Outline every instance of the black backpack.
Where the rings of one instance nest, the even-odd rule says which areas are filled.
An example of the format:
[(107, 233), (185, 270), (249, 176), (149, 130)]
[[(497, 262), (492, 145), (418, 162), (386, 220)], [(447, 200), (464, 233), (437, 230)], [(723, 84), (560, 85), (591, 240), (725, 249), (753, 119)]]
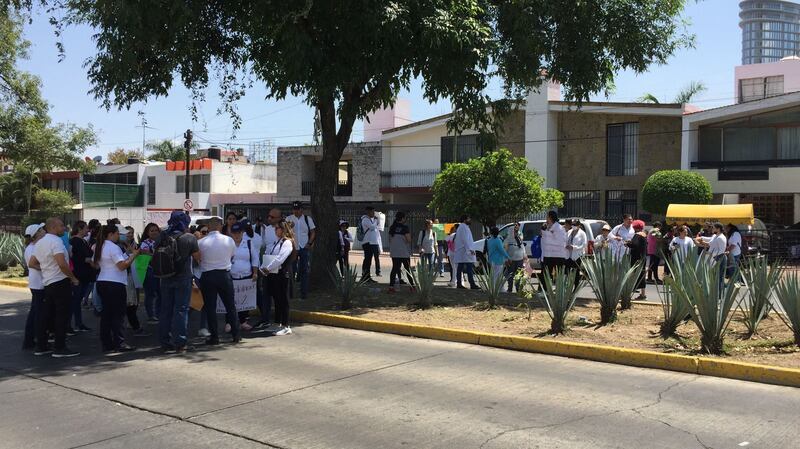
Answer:
[(166, 233), (162, 233), (161, 237), (157, 245), (153, 250), (153, 255), (149, 265), (153, 271), (153, 275), (157, 278), (168, 278), (174, 276), (178, 270), (179, 257), (176, 239)]

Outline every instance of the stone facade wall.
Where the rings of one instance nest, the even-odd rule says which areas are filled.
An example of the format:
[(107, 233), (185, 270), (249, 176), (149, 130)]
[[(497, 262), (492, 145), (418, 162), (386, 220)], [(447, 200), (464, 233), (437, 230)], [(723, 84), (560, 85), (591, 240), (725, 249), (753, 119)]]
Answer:
[[(606, 215), (606, 191), (611, 190), (636, 190), (639, 207), (641, 212), (641, 190), (648, 177), (657, 171), (668, 169), (680, 169), (682, 117), (649, 116), (597, 113), (561, 112), (558, 117), (558, 189), (562, 191), (587, 190), (600, 190), (600, 206), (601, 216)], [(639, 134), (637, 158), (637, 174), (633, 176), (606, 176), (607, 125), (638, 121), (639, 125)]]
[(277, 184), (276, 201), (281, 202), (289, 202), (301, 199), (301, 185), (302, 179), (300, 175), (302, 172), (302, 154), (297, 147), (290, 147), (286, 148), (278, 148), (277, 153)]
[(498, 134), (499, 148), (507, 148), (515, 157), (525, 157), (525, 109), (513, 110), (508, 117), (506, 117), (501, 130)]

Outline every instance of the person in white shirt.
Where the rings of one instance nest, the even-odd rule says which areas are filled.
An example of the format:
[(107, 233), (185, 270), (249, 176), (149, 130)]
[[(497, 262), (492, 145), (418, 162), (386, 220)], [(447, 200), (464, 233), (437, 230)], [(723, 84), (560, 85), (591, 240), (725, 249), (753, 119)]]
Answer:
[(724, 276), (726, 271), (727, 265), (726, 255), (728, 246), (726, 237), (724, 233), (724, 228), (722, 224), (718, 222), (713, 224), (712, 229), (713, 235), (710, 237), (699, 236), (695, 241), (698, 246), (705, 248), (705, 252), (709, 264), (713, 265), (717, 263), (721, 265), (719, 269), (719, 276), (720, 294), (721, 296), (724, 284)]
[(670, 247), (672, 254), (678, 254), (682, 257), (686, 257), (689, 251), (693, 250), (695, 246), (693, 239), (689, 235), (689, 230), (687, 226), (680, 226), (678, 229), (678, 235), (675, 236), (670, 243)]
[(40, 270), (29, 268), (31, 258), (32, 258), (36, 243), (45, 235), (44, 223), (40, 224), (32, 224), (27, 227), (25, 231), (25, 238), (29, 241), (24, 250), (24, 265), (29, 267), (28, 281), (29, 288), (32, 296), (31, 301), (31, 306), (26, 321), (23, 345), (23, 350), (30, 350), (35, 349), (36, 335), (37, 334), (36, 327), (39, 322), (37, 319), (39, 314), (43, 313), (42, 309), (44, 306), (44, 287)]
[[(255, 238), (256, 234), (248, 239), (248, 235), (247, 231), (251, 231), (247, 222), (243, 220), (234, 224), (230, 229), (233, 240), (236, 248), (232, 259), (231, 272), (231, 276), (232, 280), (242, 280), (251, 279), (253, 283), (258, 280), (259, 255), (260, 237)], [(248, 322), (249, 310), (238, 311), (238, 317), (240, 325), (240, 329), (247, 332), (253, 328)], [(226, 324), (226, 330), (230, 328), (230, 324)]]
[(566, 248), (569, 253), (566, 263), (567, 269), (576, 270), (575, 285), (577, 286), (580, 281), (580, 274), (581, 258), (585, 255), (587, 246), (587, 236), (583, 228), (583, 226), (577, 218), (571, 221), (572, 228), (567, 235), (567, 243)]
[(380, 276), (380, 267), (379, 260), (380, 248), (379, 219), (375, 215), (375, 209), (371, 206), (367, 206), (365, 212), (367, 213), (361, 217), (360, 223), (361, 229), (363, 233), (362, 248), (364, 255), (362, 267), (362, 278), (370, 282), (374, 282), (371, 277), (371, 265), (374, 258), (375, 261), (376, 275)]
[[(66, 333), (70, 318), (72, 294), (72, 286), (78, 285), (79, 281), (72, 272), (68, 264), (67, 250), (64, 245), (62, 237), (66, 229), (61, 219), (54, 217), (47, 219), (45, 227), (47, 234), (36, 243), (32, 256), (29, 262), (29, 267), (40, 270), (45, 293), (43, 313), (39, 314), (39, 319), (43, 320), (37, 327), (36, 343), (37, 347), (34, 355), (43, 355), (51, 353), (54, 358), (78, 356), (79, 352), (72, 351), (66, 347)], [(47, 344), (47, 322), (52, 319), (55, 336), (54, 350), (51, 351)]]
[(293, 213), (285, 219), (294, 225), (293, 231), (298, 249), (297, 257), (294, 263), (294, 271), (297, 275), (300, 286), (301, 299), (306, 299), (308, 294), (309, 262), (309, 251), (313, 246), (315, 241), (316, 227), (313, 220), (308, 216), (303, 214), (303, 207), (302, 203), (298, 201), (293, 203)]
[(236, 247), (233, 239), (221, 233), (222, 220), (213, 216), (208, 222), (209, 234), (198, 242), (200, 253), (200, 267), (202, 274), (200, 280), (201, 291), (204, 302), (203, 309), (206, 314), (209, 336), (206, 340), (206, 345), (215, 345), (219, 344), (218, 326), (216, 313), (217, 297), (221, 299), (226, 311), (226, 322), (231, 325), (232, 343), (237, 343), (241, 342), (239, 322), (234, 300), (234, 290), (230, 271)]
[[(271, 322), (271, 312), (273, 301), (266, 286), (266, 276), (259, 269), (258, 271), (257, 303), (260, 311), (261, 319), (254, 327), (256, 329), (262, 329), (270, 326)], [(275, 232), (275, 224), (283, 220), (281, 210), (274, 208), (269, 211), (266, 224), (262, 226), (260, 234), (262, 243), (259, 254), (266, 253), (278, 239)]]
[(139, 249), (133, 249), (130, 255), (126, 255), (118, 245), (120, 238), (120, 230), (126, 230), (118, 225), (110, 224), (102, 227), (94, 252), (94, 262), (100, 269), (96, 282), (96, 287), (98, 294), (102, 300), (102, 307), (100, 323), (100, 335), (102, 350), (106, 352), (122, 352), (131, 351), (136, 349), (125, 342), (123, 331), (123, 321), (126, 313), (127, 303), (128, 270), (139, 253)]
[(727, 251), (730, 257), (729, 258), (726, 276), (731, 277), (734, 273), (737, 266), (738, 268), (742, 253), (742, 236), (738, 229), (738, 227), (732, 224), (727, 224)]
[(609, 241), (612, 252), (617, 260), (619, 260), (630, 251), (629, 249), (625, 244), (629, 242), (635, 233), (632, 227), (632, 216), (629, 214), (623, 214), (623, 223), (613, 228), (609, 236)]
[(462, 284), (462, 273), (466, 273), (468, 281), (470, 285), (470, 289), (477, 290), (481, 288), (474, 282), (474, 264), (476, 261), (476, 254), (473, 249), (474, 239), (472, 232), (470, 228), (471, 222), (471, 217), (465, 215), (461, 217), (460, 224), (457, 229), (454, 241), (455, 257), (457, 262), (456, 279), (457, 288), (461, 289), (465, 288)]
[(564, 266), (568, 252), (566, 248), (567, 242), (567, 233), (558, 221), (558, 217), (556, 211), (548, 211), (545, 224), (542, 225), (541, 236), (542, 260), (542, 273), (547, 272), (554, 276), (555, 269), (560, 266)]
[(594, 251), (599, 252), (605, 249), (609, 248), (609, 238), (611, 227), (607, 224), (603, 225), (599, 234), (595, 237), (594, 242)]
[(286, 222), (282, 221), (275, 224), (275, 232), (278, 239), (270, 245), (265, 254), (271, 257), (265, 257), (264, 264), (261, 268), (267, 275), (267, 288), (275, 303), (275, 320), (279, 327), (274, 331), (274, 335), (279, 336), (290, 335), (292, 331), (289, 325), (289, 308), (288, 289), (291, 273), (292, 254), (294, 250), (293, 234), (290, 226)]

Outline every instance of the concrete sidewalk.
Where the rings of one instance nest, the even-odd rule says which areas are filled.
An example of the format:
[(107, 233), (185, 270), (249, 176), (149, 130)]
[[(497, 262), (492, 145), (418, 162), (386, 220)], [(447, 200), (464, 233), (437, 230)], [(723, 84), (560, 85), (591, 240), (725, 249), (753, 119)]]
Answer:
[(234, 347), (225, 345), (180, 356), (164, 355), (156, 350), (153, 336), (138, 342), (139, 352), (111, 357), (101, 356), (96, 334), (79, 334), (69, 344), (85, 354), (73, 359), (40, 358), (19, 350), (21, 331), (29, 300), (26, 290), (0, 288), (0, 448), (218, 448), (222, 447), (321, 448), (717, 448), (740, 447), (767, 448), (797, 448), (799, 390), (789, 388), (434, 341), (308, 325), (294, 327), (295, 334), (287, 337), (246, 336), (244, 344)]

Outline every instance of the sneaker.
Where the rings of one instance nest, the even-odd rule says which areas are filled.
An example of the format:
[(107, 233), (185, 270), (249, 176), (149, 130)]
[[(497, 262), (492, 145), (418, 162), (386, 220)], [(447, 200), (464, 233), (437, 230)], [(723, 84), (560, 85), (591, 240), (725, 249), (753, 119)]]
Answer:
[(292, 333), (290, 328), (288, 326), (286, 327), (282, 327), (273, 334), (276, 336), (283, 336), (288, 335)]
[(92, 329), (84, 325), (82, 325), (76, 330), (79, 332), (90, 332)]
[(227, 323), (226, 324), (224, 329), (225, 333), (230, 333), (232, 329), (231, 325)]
[(187, 346), (178, 347), (173, 351), (177, 354), (182, 354), (188, 352), (193, 352), (197, 349), (194, 346), (190, 345), (185, 345)]
[(52, 353), (52, 357), (57, 358), (66, 358), (78, 356), (80, 355), (80, 352), (74, 351), (71, 350), (65, 347), (66, 348), (64, 348), (60, 350), (56, 350)]
[(474, 285), (469, 288), (472, 290), (481, 290), (480, 286)]
[(145, 329), (141, 328), (135, 331), (134, 331), (133, 335), (136, 337), (147, 337), (153, 335), (143, 330)]
[(205, 338), (209, 337), (210, 336), (210, 332), (206, 328), (202, 328), (198, 330), (198, 336)]
[(72, 336), (76, 336), (78, 332), (72, 328), (68, 328), (66, 332), (66, 335), (71, 337)]
[(130, 352), (136, 350), (136, 348), (132, 346), (125, 343), (123, 343), (116, 349), (120, 352)]
[(36, 356), (41, 356), (50, 354), (54, 351), (50, 348), (46, 348), (46, 349), (37, 350), (32, 353)]
[(251, 331), (253, 328), (254, 327), (247, 322), (245, 322), (240, 324), (240, 330), (243, 331)]
[(219, 345), (219, 339), (215, 339), (209, 338), (205, 340), (205, 344), (210, 346)]
[(158, 318), (152, 317), (150, 318), (148, 318), (147, 321), (148, 324), (157, 324), (159, 322)]
[(260, 322), (256, 324), (253, 328), (258, 330), (266, 328), (270, 326), (270, 323), (269, 323), (265, 321), (260, 321)]

